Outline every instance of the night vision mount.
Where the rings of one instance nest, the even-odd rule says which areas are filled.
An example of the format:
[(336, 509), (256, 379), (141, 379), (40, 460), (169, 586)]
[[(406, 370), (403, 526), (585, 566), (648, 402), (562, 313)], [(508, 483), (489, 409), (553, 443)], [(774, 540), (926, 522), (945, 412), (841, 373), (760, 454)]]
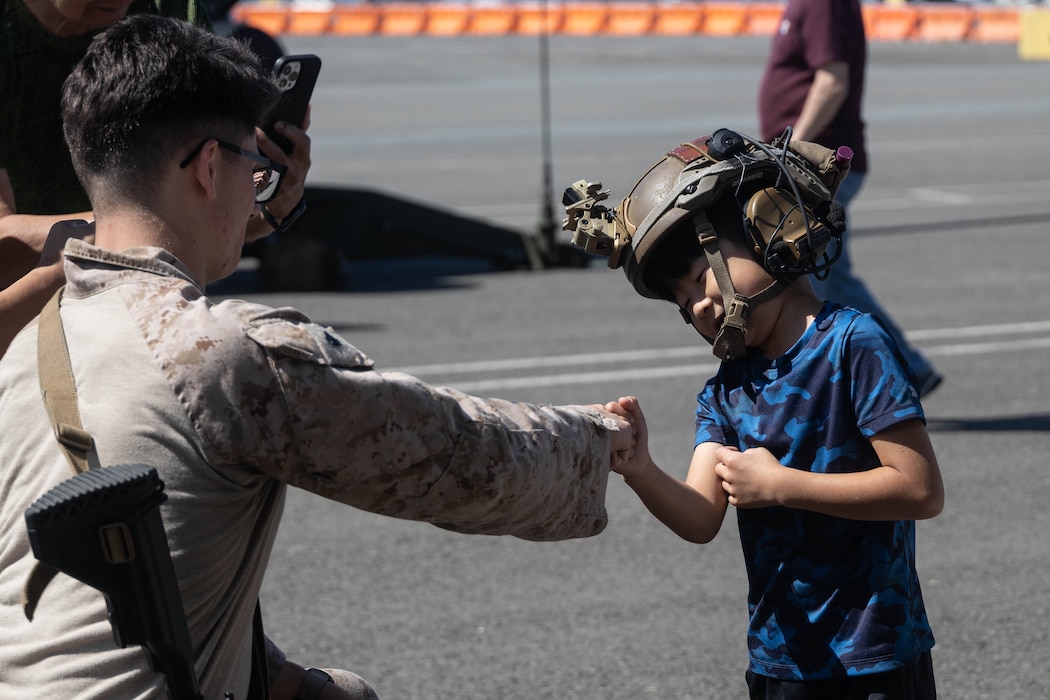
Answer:
[(563, 225), (563, 230), (568, 230), (573, 232), (572, 243), (593, 255), (604, 255), (609, 257), (608, 266), (614, 269), (621, 266), (623, 254), (630, 242), (630, 236), (616, 220), (615, 210), (600, 203), (608, 199), (611, 191), (602, 189), (602, 183), (579, 180), (566, 189), (563, 196), (563, 204), (568, 215)]

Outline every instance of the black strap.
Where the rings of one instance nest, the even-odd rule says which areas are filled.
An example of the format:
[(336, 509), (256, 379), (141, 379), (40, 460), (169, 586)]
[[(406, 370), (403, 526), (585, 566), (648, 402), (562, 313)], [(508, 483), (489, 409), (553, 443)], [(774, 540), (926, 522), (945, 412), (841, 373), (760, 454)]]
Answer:
[(257, 601), (253, 619), (252, 634), (252, 661), (248, 700), (270, 700), (270, 681), (261, 607), (261, 603)]
[(328, 673), (316, 668), (312, 668), (307, 670), (293, 700), (319, 700), (324, 689), (329, 683), (334, 683), (331, 677)]

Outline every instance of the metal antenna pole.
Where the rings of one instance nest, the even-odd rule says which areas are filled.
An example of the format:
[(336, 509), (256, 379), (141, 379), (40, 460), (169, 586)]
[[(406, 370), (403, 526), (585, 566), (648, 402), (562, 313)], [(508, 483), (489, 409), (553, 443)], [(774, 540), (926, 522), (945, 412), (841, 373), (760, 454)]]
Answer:
[(540, 69), (543, 176), (543, 200), (541, 208), (541, 220), (539, 226), (539, 232), (549, 266), (556, 257), (554, 236), (556, 229), (552, 204), (553, 199), (551, 142), (550, 125), (551, 118), (549, 69), (549, 31), (548, 0), (542, 0), (540, 43)]

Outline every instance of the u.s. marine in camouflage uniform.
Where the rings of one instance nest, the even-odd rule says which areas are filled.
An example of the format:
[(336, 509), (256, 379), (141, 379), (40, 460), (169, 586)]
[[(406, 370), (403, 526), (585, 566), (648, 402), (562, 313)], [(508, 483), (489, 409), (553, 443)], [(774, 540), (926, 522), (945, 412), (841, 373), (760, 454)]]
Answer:
[[(237, 262), (246, 218), (254, 213), (271, 173), (255, 178), (248, 157), (262, 115), (244, 106), (246, 93), (259, 108), (270, 105), (276, 92), (245, 49), (173, 20), (136, 17), (117, 25), (88, 54), (97, 62), (73, 74), (66, 115), (75, 160), (96, 206), (96, 245), (73, 241), (66, 250), (67, 279), (60, 310), (84, 427), (94, 437), (91, 468), (132, 462), (156, 467), (169, 499), (161, 506), (204, 697), (248, 697), (253, 614), (289, 485), (372, 512), (423, 521), (464, 533), (506, 534), (537, 541), (597, 535), (606, 524), (604, 496), (611, 453), (630, 448), (631, 427), (623, 418), (590, 406), (538, 406), (482, 398), (428, 385), (406, 374), (379, 372), (368, 357), (336, 334), (294, 311), (238, 301), (212, 302), (202, 284), (229, 273)], [(34, 562), (22, 514), (33, 501), (72, 474), (54, 437), (38, 384), (38, 323), (33, 323), (16, 338), (0, 366), (0, 579), (0, 698), (163, 698), (165, 678), (151, 672), (139, 648), (117, 649), (101, 594), (72, 578), (59, 575), (44, 591), (29, 622), (19, 599)], [(131, 133), (143, 128), (158, 159), (143, 167), (154, 181), (138, 188), (123, 169), (136, 163), (92, 161), (91, 140), (111, 124), (126, 122)], [(129, 90), (128, 64), (140, 60), (137, 81), (154, 81), (169, 104), (138, 104), (148, 118), (111, 96)], [(201, 87), (167, 74), (188, 65), (206, 74), (212, 66), (234, 74), (237, 88)], [(195, 100), (208, 108), (208, 118), (194, 128)], [(241, 118), (215, 124), (224, 109)]]
[(805, 274), (822, 274), (834, 261), (834, 239), (842, 234), (843, 217), (831, 198), (849, 160), (850, 152), (790, 141), (790, 130), (776, 143), (763, 144), (725, 129), (676, 147), (646, 173), (617, 208), (606, 208), (600, 183), (577, 182), (569, 191), (569, 225), (589, 247), (610, 253), (610, 266), (621, 266), (639, 294), (672, 302), (723, 362), (698, 395), (694, 453), (684, 482), (672, 477), (652, 463), (641, 409), (633, 396), (620, 399), (620, 409), (634, 421), (639, 435), (634, 457), (616, 468), (655, 516), (685, 540), (707, 543), (720, 531), (729, 504), (735, 507), (748, 578), (748, 687), (751, 700), (885, 697), (933, 700), (936, 694), (930, 649), (935, 645), (915, 567), (915, 520), (937, 516), (943, 505), (943, 484), (915, 384), (899, 349), (877, 318), (817, 297)]
[[(176, 259), (156, 247), (112, 253), (75, 240), (68, 248), (62, 312), (85, 428), (96, 438), (98, 464), (145, 463), (157, 468), (169, 497), (163, 513), (194, 641), (210, 640), (202, 677), (210, 697), (221, 697), (250, 638), (251, 618), (289, 484), (376, 513), (433, 523), (459, 532), (503, 534), (544, 541), (595, 535), (605, 526), (604, 495), (609, 459), (609, 418), (585, 407), (534, 406), (465, 395), (454, 390), (431, 387), (408, 375), (376, 371), (368, 357), (330, 330), (313, 324), (298, 312), (235, 301), (211, 302)], [(98, 593), (68, 578), (56, 579), (47, 590), (31, 623), (16, 605), (32, 561), (21, 514), (36, 498), (71, 474), (52, 434), (36, 378), (37, 329), (35, 324), (19, 336), (0, 365), (0, 421), (5, 437), (0, 446), (0, 487), (4, 492), (2, 537), (0, 588), (4, 595), (0, 628), (0, 666), (13, 670), (41, 641), (91, 627), (98, 633), (55, 648), (71, 655), (89, 649), (129, 685), (114, 687), (111, 697), (132, 697), (142, 679), (117, 672), (122, 662), (142, 667), (142, 653), (117, 651), (105, 623), (105, 605)], [(45, 697), (71, 697), (73, 686), (57, 686)], [(20, 675), (12, 670), (0, 683), (19, 685)], [(31, 674), (29, 688), (52, 688)]]

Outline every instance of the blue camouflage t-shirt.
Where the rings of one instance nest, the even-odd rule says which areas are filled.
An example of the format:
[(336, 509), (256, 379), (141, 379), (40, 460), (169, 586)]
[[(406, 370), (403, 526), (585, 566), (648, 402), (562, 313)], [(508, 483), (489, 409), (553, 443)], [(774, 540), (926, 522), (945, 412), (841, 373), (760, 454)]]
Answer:
[[(749, 617), (748, 642), (751, 672), (780, 679), (813, 680), (880, 672), (917, 662), (920, 654), (934, 646), (915, 568), (915, 521), (853, 521), (790, 508), (737, 509), (739, 531), (749, 579)], [(828, 303), (797, 343), (783, 356), (770, 362), (754, 351), (747, 357), (724, 363), (698, 397), (696, 443), (716, 442), (744, 450), (761, 446), (771, 451), (784, 466), (819, 473), (844, 473), (868, 470), (880, 464), (868, 439), (890, 426), (914, 418), (925, 419), (918, 397), (894, 343), (875, 317)]]

